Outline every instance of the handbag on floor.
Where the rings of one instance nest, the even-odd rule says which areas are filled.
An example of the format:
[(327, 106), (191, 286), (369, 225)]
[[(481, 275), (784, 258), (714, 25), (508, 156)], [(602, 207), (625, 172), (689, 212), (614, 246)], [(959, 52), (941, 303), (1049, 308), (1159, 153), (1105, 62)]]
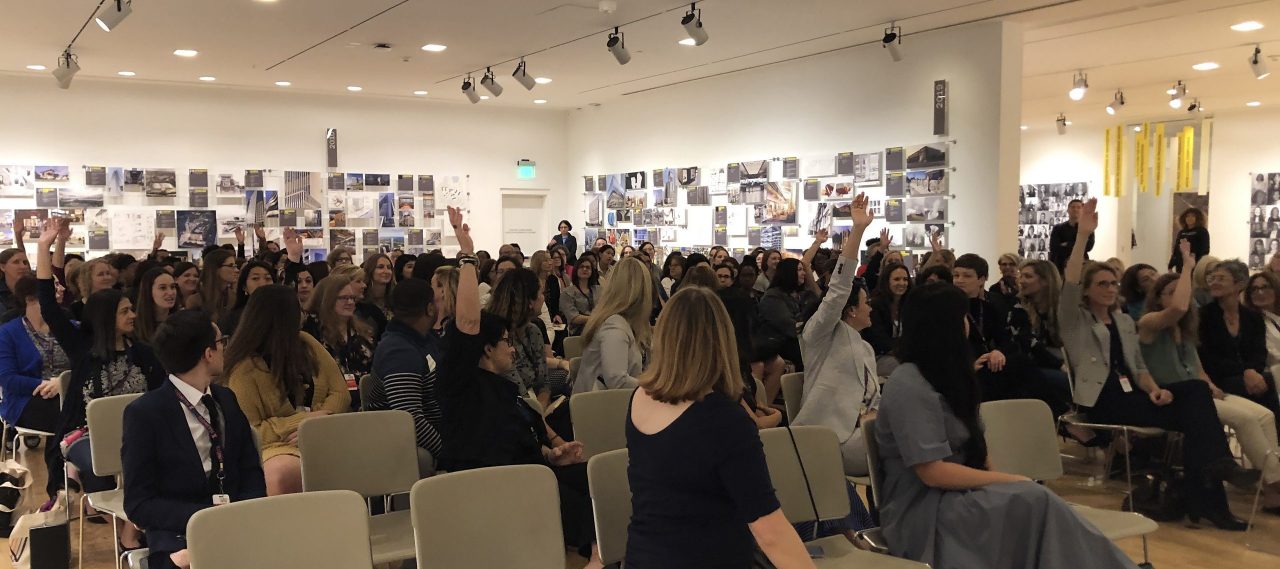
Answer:
[(0, 465), (0, 536), (8, 537), (21, 514), (18, 510), (25, 498), (26, 494), (32, 483), (32, 477), (28, 469), (14, 460), (5, 460)]
[(1134, 511), (1158, 522), (1169, 522), (1181, 520), (1186, 514), (1185, 494), (1186, 481), (1183, 471), (1172, 469), (1166, 469), (1162, 471), (1150, 473), (1135, 480), (1132, 495), (1124, 499), (1121, 510)]
[(59, 500), (54, 503), (53, 508), (46, 512), (35, 512), (24, 515), (19, 518), (9, 537), (9, 554), (12, 565), (15, 569), (28, 569), (35, 567), (42, 569), (68, 569), (70, 565), (70, 537), (66, 502)]

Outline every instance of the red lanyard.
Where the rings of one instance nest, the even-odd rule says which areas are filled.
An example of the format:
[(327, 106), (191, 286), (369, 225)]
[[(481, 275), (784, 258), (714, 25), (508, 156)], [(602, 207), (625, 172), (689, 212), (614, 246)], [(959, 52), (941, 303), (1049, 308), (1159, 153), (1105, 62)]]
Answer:
[(223, 485), (225, 477), (225, 464), (222, 444), (221, 439), (217, 431), (210, 423), (187, 399), (180, 391), (175, 390), (178, 399), (184, 406), (196, 419), (209, 434), (212, 443), (211, 445), (217, 459), (217, 470), (216, 474), (219, 486), (219, 493), (225, 494), (225, 490)]

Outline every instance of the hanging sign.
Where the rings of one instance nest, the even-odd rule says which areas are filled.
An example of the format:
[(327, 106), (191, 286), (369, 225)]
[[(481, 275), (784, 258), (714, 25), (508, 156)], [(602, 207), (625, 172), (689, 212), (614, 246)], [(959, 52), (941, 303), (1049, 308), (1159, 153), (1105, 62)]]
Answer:
[(948, 84), (946, 80), (935, 80), (933, 88), (933, 134), (942, 136), (947, 134), (947, 110)]
[(337, 132), (336, 128), (328, 128), (326, 132), (327, 168), (338, 168), (338, 149)]

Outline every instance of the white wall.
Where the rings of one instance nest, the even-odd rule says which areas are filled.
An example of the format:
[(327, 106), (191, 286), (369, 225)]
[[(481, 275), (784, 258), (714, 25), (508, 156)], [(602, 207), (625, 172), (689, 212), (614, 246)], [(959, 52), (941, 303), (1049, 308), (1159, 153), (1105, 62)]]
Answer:
[(1251, 174), (1280, 172), (1280, 141), (1268, 135), (1280, 128), (1280, 109), (1257, 108), (1219, 113), (1214, 122), (1213, 151), (1210, 163), (1210, 204), (1209, 221), (1212, 254), (1222, 259), (1235, 258), (1248, 262), (1248, 256)]
[[(548, 209), (555, 212), (570, 207), (566, 197), (566, 112), (552, 109), (512, 109), (482, 105), (466, 106), (417, 100), (366, 97), (358, 94), (332, 96), (279, 91), (251, 91), (209, 85), (179, 86), (77, 78), (71, 90), (59, 91), (48, 75), (0, 77), (0, 164), (70, 165), (73, 186), (83, 185), (82, 165), (178, 168), (179, 188), (176, 208), (184, 208), (187, 199), (186, 168), (209, 168), (211, 177), (220, 169), (241, 170), (252, 168), (325, 172), (324, 132), (329, 126), (339, 129), (340, 171), (390, 173), (394, 182), (396, 174), (470, 174), (471, 223), (478, 247), (496, 251), (502, 237), (500, 189), (549, 189)], [(515, 162), (524, 157), (538, 162), (537, 180), (517, 180)], [(4, 207), (23, 207), (9, 202)]]
[[(671, 167), (717, 165), (764, 158), (874, 151), (940, 140), (932, 132), (932, 81), (943, 78), (950, 81), (950, 135), (941, 140), (958, 140), (951, 152), (951, 165), (957, 168), (949, 187), (957, 197), (950, 203), (951, 245), (961, 252), (978, 252), (989, 258), (1016, 246), (1018, 135), (1021, 81), (1021, 35), (1012, 24), (984, 23), (906, 37), (903, 62), (893, 63), (878, 45), (864, 46), (633, 95), (569, 114), (569, 173), (573, 177)], [(583, 217), (579, 203), (575, 221)]]

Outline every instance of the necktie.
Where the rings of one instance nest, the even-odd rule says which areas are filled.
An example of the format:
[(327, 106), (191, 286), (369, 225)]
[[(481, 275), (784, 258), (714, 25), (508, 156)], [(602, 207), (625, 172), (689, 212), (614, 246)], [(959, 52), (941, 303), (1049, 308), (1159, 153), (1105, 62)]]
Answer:
[(205, 407), (210, 417), (210, 424), (216, 432), (216, 437), (214, 432), (210, 432), (210, 440), (211, 444), (210, 455), (211, 465), (210, 478), (210, 482), (213, 487), (217, 489), (217, 477), (218, 473), (221, 469), (221, 464), (218, 449), (222, 437), (219, 413), (216, 403), (211, 394), (206, 394), (201, 398), (201, 402)]

